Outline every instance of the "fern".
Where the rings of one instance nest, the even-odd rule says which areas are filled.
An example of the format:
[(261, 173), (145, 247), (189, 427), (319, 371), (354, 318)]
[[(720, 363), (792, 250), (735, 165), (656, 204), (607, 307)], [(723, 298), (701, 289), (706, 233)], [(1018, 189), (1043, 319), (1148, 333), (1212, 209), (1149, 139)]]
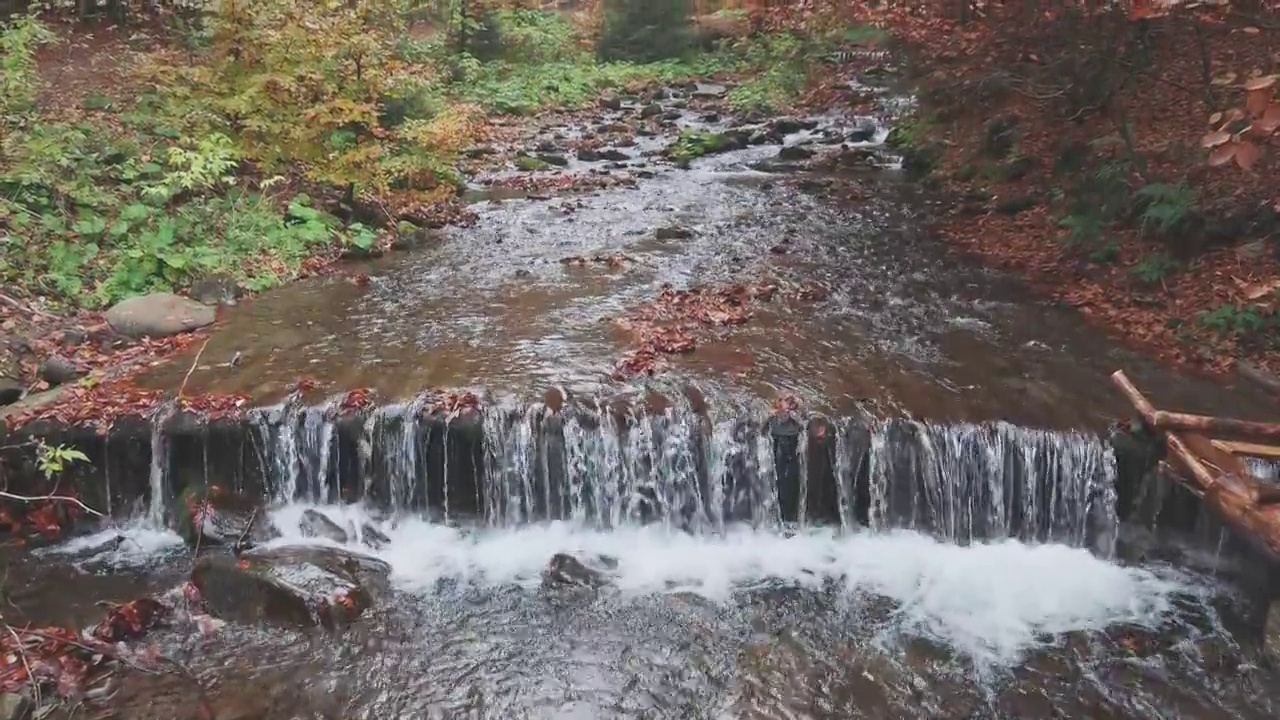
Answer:
[(1181, 182), (1173, 185), (1161, 183), (1148, 184), (1137, 191), (1136, 196), (1146, 206), (1141, 216), (1143, 232), (1153, 227), (1157, 233), (1164, 235), (1174, 231), (1184, 223), (1195, 204), (1196, 195), (1186, 184)]

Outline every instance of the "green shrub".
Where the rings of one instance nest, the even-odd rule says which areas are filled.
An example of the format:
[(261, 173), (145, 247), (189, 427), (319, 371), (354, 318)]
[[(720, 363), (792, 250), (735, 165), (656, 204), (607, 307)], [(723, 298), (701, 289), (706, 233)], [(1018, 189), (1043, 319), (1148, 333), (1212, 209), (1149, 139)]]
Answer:
[(621, 60), (639, 62), (647, 62), (683, 56), (689, 51), (693, 35), (690, 21), (691, 3), (687, 0), (604, 0), (604, 24), (596, 46), (600, 59), (607, 61)]

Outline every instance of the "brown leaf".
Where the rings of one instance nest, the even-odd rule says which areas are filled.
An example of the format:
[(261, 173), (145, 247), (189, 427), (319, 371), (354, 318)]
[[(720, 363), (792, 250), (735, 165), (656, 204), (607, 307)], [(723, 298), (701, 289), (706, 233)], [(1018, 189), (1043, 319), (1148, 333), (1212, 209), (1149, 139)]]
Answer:
[(1225, 131), (1220, 130), (1204, 135), (1201, 141), (1202, 148), (1215, 148), (1231, 141), (1231, 134)]
[(1216, 167), (1224, 165), (1232, 160), (1236, 151), (1236, 143), (1226, 143), (1216, 147), (1209, 153), (1208, 164), (1212, 167)]
[(1241, 29), (1245, 34), (1252, 35), (1256, 35), (1260, 33), (1260, 29), (1256, 27), (1248, 26)]
[(1221, 121), (1223, 117), (1223, 113), (1219, 111), (1220, 112), (1215, 112), (1210, 116), (1209, 121), (1209, 125), (1217, 125)]
[(1251, 117), (1259, 117), (1263, 115), (1271, 104), (1273, 90), (1269, 87), (1260, 89), (1250, 90), (1246, 97), (1246, 110)]
[(1254, 129), (1255, 133), (1265, 136), (1269, 135), (1277, 130), (1280, 126), (1280, 105), (1270, 105), (1254, 124)]
[(1234, 160), (1243, 170), (1250, 171), (1260, 158), (1262, 153), (1261, 149), (1255, 144), (1246, 141), (1235, 144)]
[(1279, 76), (1272, 74), (1273, 75), (1260, 76), (1252, 78), (1243, 84), (1244, 89), (1249, 92), (1272, 89), (1275, 85)]

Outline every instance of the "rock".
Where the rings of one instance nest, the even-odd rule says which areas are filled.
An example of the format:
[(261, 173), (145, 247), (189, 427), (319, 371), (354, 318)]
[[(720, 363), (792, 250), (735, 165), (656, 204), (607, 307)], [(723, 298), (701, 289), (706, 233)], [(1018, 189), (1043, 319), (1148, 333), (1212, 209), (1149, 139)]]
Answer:
[(802, 131), (815, 129), (818, 125), (817, 121), (811, 120), (804, 120), (793, 118), (779, 118), (772, 123), (771, 128), (774, 133), (781, 136), (793, 134)]
[(109, 324), (116, 332), (129, 337), (165, 337), (207, 326), (216, 320), (216, 308), (174, 294), (162, 292), (128, 298), (108, 309), (105, 316)]
[(521, 155), (514, 158), (513, 162), (516, 168), (521, 171), (532, 172), (547, 170), (552, 166), (539, 158), (526, 155)]
[(562, 154), (546, 152), (538, 155), (537, 158), (543, 162), (549, 165), (561, 167), (567, 166), (569, 163), (568, 159)]
[(695, 86), (691, 93), (693, 98), (721, 98), (727, 94), (727, 88), (723, 85), (712, 83), (695, 83)]
[(612, 162), (623, 162), (631, 160), (632, 156), (619, 150), (610, 148), (600, 151), (598, 154), (599, 159)]
[(846, 141), (853, 143), (866, 143), (874, 141), (877, 130), (874, 124), (864, 124), (850, 132), (845, 137)]
[(599, 151), (591, 148), (584, 148), (586, 147), (577, 149), (576, 155), (577, 159), (584, 162), (595, 162), (601, 159)]
[(806, 160), (814, 156), (814, 152), (808, 148), (803, 146), (785, 146), (779, 152), (777, 158), (780, 160), (789, 162)]
[(324, 514), (312, 509), (305, 510), (298, 527), (304, 537), (326, 538), (340, 544), (346, 544), (348, 540), (348, 533), (339, 525)]
[(25, 389), (21, 375), (21, 367), (19, 363), (19, 343), (7, 337), (0, 336), (0, 406), (11, 404), (21, 399)]
[(444, 242), (448, 234), (443, 230), (431, 228), (420, 228), (411, 222), (403, 221), (398, 224), (397, 234), (391, 245), (392, 250), (402, 251), (425, 247), (432, 247)]
[(366, 522), (361, 526), (359, 535), (362, 543), (366, 546), (374, 550), (379, 550), (390, 543), (390, 538), (373, 525)]
[(372, 605), (377, 596), (386, 590), (390, 567), (383, 561), (342, 548), (319, 546), (283, 546), (249, 551), (236, 558), (208, 554), (198, 560), (192, 572), (192, 581), (200, 592), (206, 608), (212, 615), (232, 622), (302, 628), (320, 626), (331, 629), (350, 624)]
[(19, 693), (2, 693), (0, 697), (0, 720), (26, 720), (31, 717), (34, 707), (32, 702), (26, 696)]
[(476, 159), (481, 158), (496, 153), (496, 150), (490, 146), (478, 146), (466, 150), (464, 154), (467, 158)]
[(674, 122), (680, 119), (683, 115), (682, 111), (676, 110), (666, 111), (661, 117), (664, 122)]
[(621, 110), (623, 106), (621, 98), (617, 97), (609, 97), (607, 98), (602, 98), (599, 103), (602, 108), (616, 111)]
[(690, 229), (679, 226), (668, 226), (659, 228), (655, 230), (655, 238), (658, 240), (668, 240), (687, 239), (692, 238), (693, 234)]
[(642, 109), (640, 114), (641, 118), (646, 119), (660, 116), (664, 112), (664, 108), (660, 104), (652, 103), (647, 105)]
[(560, 153), (560, 146), (553, 140), (544, 140), (538, 144), (537, 149), (540, 153)]
[(720, 122), (721, 118), (720, 114), (715, 112), (711, 112), (705, 113), (700, 117), (701, 122), (712, 123), (716, 123)]
[(183, 492), (175, 511), (177, 532), (191, 545), (203, 544), (250, 547), (279, 537), (280, 533), (271, 523), (261, 502), (257, 499), (244, 494), (227, 491), (215, 485), (207, 488), (192, 487)]
[(85, 374), (70, 360), (60, 355), (53, 355), (45, 360), (40, 367), (40, 376), (52, 386), (55, 386), (76, 381)]
[(608, 581), (604, 570), (591, 567), (577, 558), (566, 553), (557, 553), (551, 559), (543, 575), (543, 585), (548, 588), (559, 587), (575, 587), (598, 588), (606, 585)]
[(208, 305), (235, 305), (243, 295), (243, 289), (234, 278), (224, 275), (213, 275), (199, 279), (192, 284), (190, 293), (191, 297), (201, 303)]

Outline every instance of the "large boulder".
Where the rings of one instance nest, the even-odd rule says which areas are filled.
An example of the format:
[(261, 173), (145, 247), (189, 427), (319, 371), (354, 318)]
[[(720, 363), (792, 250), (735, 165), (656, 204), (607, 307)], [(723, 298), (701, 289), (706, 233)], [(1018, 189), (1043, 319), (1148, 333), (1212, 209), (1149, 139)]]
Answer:
[(206, 555), (198, 560), (192, 572), (192, 579), (210, 615), (232, 622), (302, 628), (319, 626), (332, 629), (350, 624), (372, 605), (376, 598), (388, 590), (390, 567), (383, 561), (342, 548), (313, 545), (290, 545), (249, 550), (237, 558), (219, 555)]
[(132, 337), (165, 337), (207, 326), (216, 321), (216, 308), (170, 293), (153, 293), (125, 299), (107, 310), (105, 317), (112, 328), (120, 334)]
[(176, 511), (177, 532), (192, 546), (211, 544), (242, 548), (246, 548), (280, 537), (280, 533), (271, 523), (261, 501), (250, 496), (225, 490), (216, 485), (205, 488), (190, 487), (182, 495)]

